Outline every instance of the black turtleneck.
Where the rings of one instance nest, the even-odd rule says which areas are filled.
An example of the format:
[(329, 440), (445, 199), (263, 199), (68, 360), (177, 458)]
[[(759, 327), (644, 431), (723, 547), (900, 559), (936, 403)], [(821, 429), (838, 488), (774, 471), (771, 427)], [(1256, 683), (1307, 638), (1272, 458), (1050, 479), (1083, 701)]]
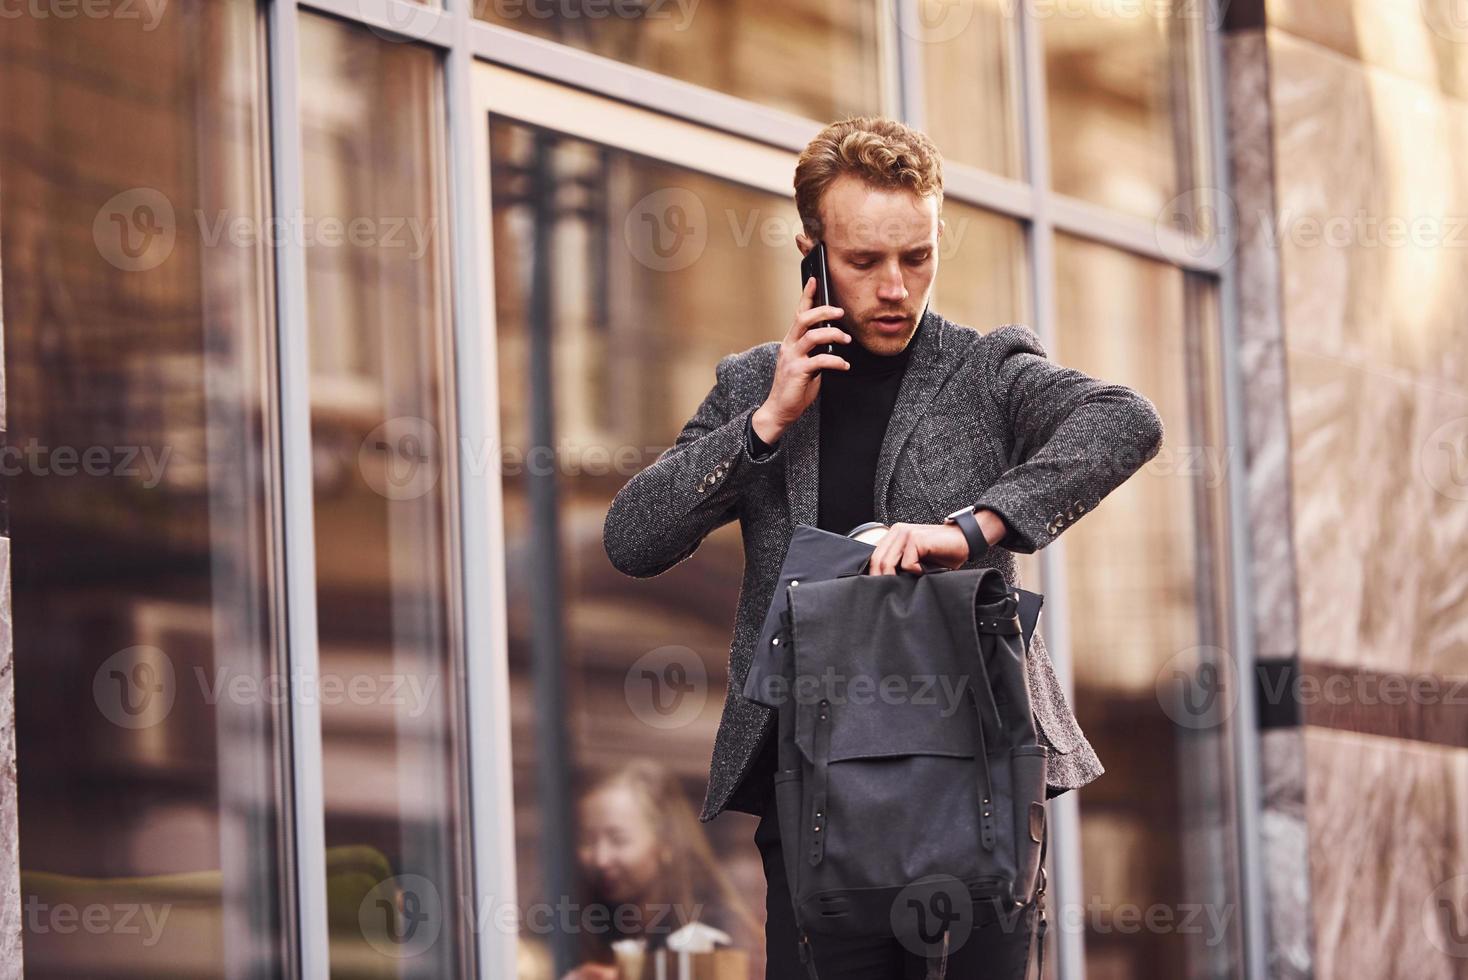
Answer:
[[(843, 350), (851, 365), (850, 369), (825, 371), (821, 380), (819, 450), (819, 498), (817, 527), (843, 535), (860, 524), (874, 520), (874, 491), (877, 459), (897, 393), (912, 352), (923, 326), (920, 318), (919, 327), (900, 354), (884, 355), (871, 352), (854, 339)], [(766, 456), (774, 449), (755, 434), (751, 422), (747, 429), (752, 456)]]

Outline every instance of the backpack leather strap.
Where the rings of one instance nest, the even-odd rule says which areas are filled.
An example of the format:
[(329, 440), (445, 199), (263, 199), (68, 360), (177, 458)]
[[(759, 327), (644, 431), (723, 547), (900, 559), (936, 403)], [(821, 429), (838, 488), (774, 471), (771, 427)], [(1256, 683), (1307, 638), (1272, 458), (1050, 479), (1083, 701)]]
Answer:
[(992, 783), (983, 724), (984, 713), (977, 700), (971, 685), (967, 694), (976, 711), (976, 743), (975, 747), (976, 777), (979, 811), (980, 839), (982, 847), (987, 851), (994, 852), (996, 845), (996, 835), (992, 787)]
[(975, 625), (978, 659), (970, 675), (969, 695), (976, 712), (976, 759), (978, 763), (980, 840), (984, 849), (991, 852), (995, 849), (997, 836), (995, 810), (984, 723), (986, 717), (991, 718), (997, 732), (1002, 734), (1005, 729), (988, 674), (988, 659), (997, 635), (1020, 635), (1021, 629), (1015, 610), (1016, 602), (1011, 598), (1003, 607), (1007, 615), (982, 615), (975, 609)]
[(809, 815), (811, 832), (810, 837), (809, 862), (812, 866), (818, 865), (823, 857), (825, 833), (828, 821), (827, 804), (827, 787), (831, 726), (831, 707), (828, 699), (821, 699), (817, 707), (813, 746), (814, 756), (812, 771), (812, 807)]

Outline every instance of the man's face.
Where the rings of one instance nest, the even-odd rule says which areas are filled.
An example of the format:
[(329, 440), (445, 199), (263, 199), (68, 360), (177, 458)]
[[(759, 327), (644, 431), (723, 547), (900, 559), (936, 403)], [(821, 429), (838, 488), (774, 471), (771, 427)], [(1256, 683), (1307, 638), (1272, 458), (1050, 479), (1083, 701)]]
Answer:
[[(910, 191), (877, 189), (851, 175), (841, 175), (828, 186), (820, 202), (834, 303), (844, 310), (843, 328), (868, 350), (883, 355), (897, 354), (906, 348), (927, 305), (936, 276), (942, 224), (937, 215), (937, 199), (933, 196), (922, 198)], [(815, 243), (803, 233), (796, 237), (802, 254), (808, 253)]]

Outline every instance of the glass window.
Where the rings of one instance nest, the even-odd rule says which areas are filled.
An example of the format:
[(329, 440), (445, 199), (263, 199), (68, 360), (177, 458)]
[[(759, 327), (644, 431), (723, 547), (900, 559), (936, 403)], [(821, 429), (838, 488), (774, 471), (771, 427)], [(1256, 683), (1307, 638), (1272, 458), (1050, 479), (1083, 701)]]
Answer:
[(610, 3), (599, 0), (474, 0), (475, 15), (480, 19), (804, 117), (825, 122), (848, 114), (878, 113), (882, 108), (884, 66), (879, 55), (878, 4), (875, 0), (788, 0), (779, 4), (755, 0), (727, 0), (717, 3)]
[(1192, 163), (1189, 105), (1190, 40), (1206, 5), (1166, 0), (1143, 3), (1116, 3), (1111, 0), (1052, 0), (1035, 7), (1044, 46), (1052, 183), (1056, 191), (1153, 221), (1182, 189), (1205, 180)]
[(1030, 308), (1024, 232), (1018, 222), (945, 196), (942, 209), (943, 231), (939, 251), (939, 268), (931, 301), (933, 309), (948, 319), (985, 333), (1002, 323), (1027, 322)]
[(1023, 144), (1018, 101), (1021, 87), (1013, 3), (1008, 0), (916, 0), (916, 20), (910, 31), (919, 42), (917, 47), (923, 70), (925, 131), (938, 144), (946, 160), (975, 166), (1016, 180), (1024, 177)]
[(332, 974), (428, 977), (459, 975), (467, 957), (461, 899), (466, 893), (461, 767), (462, 730), (451, 530), (453, 463), (450, 330), (445, 264), (448, 230), (442, 207), (444, 163), (439, 61), (429, 49), (385, 41), (366, 28), (303, 14), (300, 29), (305, 212), (298, 232), (306, 246), (317, 585)]
[[(1225, 454), (1217, 408), (1215, 296), (1175, 268), (1061, 234), (1056, 240), (1059, 333), (1052, 353), (1058, 361), (1107, 381), (1128, 385), (1152, 399), (1164, 421), (1164, 444), (1159, 454), (1064, 535), (1064, 553), (1075, 712), (1108, 772), (1084, 791), (1081, 806), (1081, 850), (1086, 911), (1088, 975), (1114, 977), (1153, 975), (1186, 978), (1238, 975), (1238, 915), (1232, 763), (1228, 735), (1232, 706), (1240, 695), (1226, 651), (1227, 572), (1215, 566), (1222, 527)], [(1162, 922), (1164, 926), (1135, 928), (1137, 922)]]
[(271, 392), (272, 318), (261, 23), (253, 0), (180, 0), (162, 16), (7, 16), (0, 32), (0, 201), (8, 426), (4, 471), (10, 519), (21, 879), (24, 961), (28, 977), (281, 976), (288, 948), (284, 741), (276, 444)]
[[(606, 560), (602, 539), (604, 516), (617, 489), (667, 447), (710, 389), (719, 357), (783, 336), (800, 295), (794, 200), (491, 115), (493, 225), (509, 619), (509, 639), (519, 892), (528, 927), (521, 928), (523, 977), (555, 977), (588, 960), (610, 961), (612, 934), (593, 925), (555, 933), (530, 915), (535, 907), (616, 908), (636, 897), (659, 911), (644, 928), (677, 928), (696, 917), (730, 934), (739, 950), (731, 977), (763, 966), (764, 877), (753, 839), (754, 818), (733, 812), (710, 824), (697, 823), (727, 674), (730, 617), (737, 601), (743, 557), (738, 527), (731, 523), (711, 534), (675, 574), (637, 581), (619, 574)], [(654, 709), (643, 673), (677, 671), (691, 693), (667, 716)], [(667, 866), (635, 841), (676, 840)], [(629, 842), (622, 858), (606, 858), (615, 839)]]

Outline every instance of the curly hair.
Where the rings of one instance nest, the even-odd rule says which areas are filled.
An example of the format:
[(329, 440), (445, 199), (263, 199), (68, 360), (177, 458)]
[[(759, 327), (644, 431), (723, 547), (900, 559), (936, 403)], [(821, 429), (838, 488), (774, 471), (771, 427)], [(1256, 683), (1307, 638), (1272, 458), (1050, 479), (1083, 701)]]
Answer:
[(935, 144), (927, 135), (889, 117), (851, 116), (829, 124), (809, 143), (799, 156), (795, 170), (794, 184), (796, 205), (806, 234), (819, 240), (824, 232), (819, 206), (825, 190), (839, 175), (850, 174), (875, 187), (885, 189), (906, 188), (923, 197), (935, 194), (940, 215), (943, 201), (942, 157)]

